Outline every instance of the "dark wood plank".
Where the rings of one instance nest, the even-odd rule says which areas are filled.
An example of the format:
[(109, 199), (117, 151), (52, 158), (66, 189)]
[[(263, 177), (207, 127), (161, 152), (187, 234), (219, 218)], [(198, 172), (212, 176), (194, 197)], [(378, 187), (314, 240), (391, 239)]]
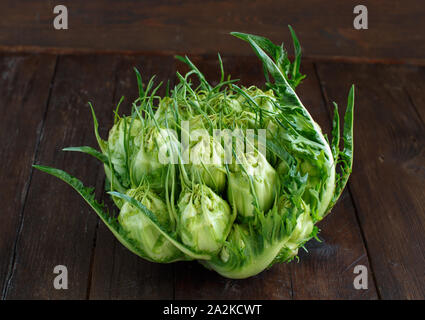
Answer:
[[(38, 299), (86, 299), (90, 268), (90, 263), (97, 218), (91, 209), (73, 189), (53, 177), (38, 171), (34, 171), (28, 197), (23, 214), (23, 227), (17, 246), (14, 270), (6, 298), (11, 299), (23, 298)], [(36, 162), (61, 168), (82, 179), (86, 185), (95, 185), (101, 172), (99, 164), (89, 156), (61, 151), (65, 146), (95, 145), (91, 115), (86, 101), (96, 101), (98, 105), (112, 106), (116, 57), (112, 56), (68, 56), (59, 58), (45, 125)], [(68, 270), (68, 290), (56, 290), (53, 286), (54, 275), (53, 270), (56, 265), (65, 265)], [(100, 113), (99, 120), (104, 121), (107, 115)]]
[[(425, 295), (425, 237), (423, 231), (425, 227), (425, 185), (424, 181), (425, 147), (425, 126), (412, 101), (423, 101), (424, 91), (414, 93), (410, 90), (411, 78), (404, 78), (405, 75), (416, 73), (416, 78), (425, 81), (422, 69), (409, 67), (410, 71), (398, 72), (402, 67), (378, 65), (318, 64), (318, 73), (327, 96), (338, 101), (345, 101), (350, 82), (357, 85), (355, 120), (355, 150), (354, 171), (349, 183), (367, 244), (380, 295), (385, 299), (423, 299)], [(415, 106), (423, 110), (423, 104)]]
[[(354, 289), (353, 284), (354, 275), (352, 270), (356, 264), (363, 264), (369, 266), (367, 255), (362, 240), (349, 193), (344, 193), (342, 203), (335, 207), (333, 213), (321, 223), (320, 228), (324, 230), (319, 237), (324, 241), (320, 244), (313, 240), (308, 244), (309, 254), (301, 253), (300, 263), (293, 262), (289, 264), (277, 264), (270, 269), (254, 277), (244, 280), (234, 280), (226, 279), (204, 268), (197, 263), (176, 263), (175, 288), (175, 299), (291, 299), (330, 298), (361, 298), (372, 299), (378, 297), (371, 277), (368, 291), (362, 292)], [(329, 132), (329, 114), (323, 100), (318, 80), (312, 63), (306, 60), (303, 64), (303, 71), (309, 76), (300, 87), (301, 98), (316, 120), (322, 126), (325, 131)], [(264, 82), (260, 63), (255, 58), (223, 57), (224, 67), (235, 78), (240, 78), (245, 85), (252, 84), (262, 86)], [(218, 66), (216, 60), (206, 57), (193, 57), (193, 60), (206, 75), (208, 79), (218, 79)]]
[(176, 264), (175, 279), (175, 299), (204, 299), (213, 300), (242, 299), (251, 300), (262, 299), (287, 300), (292, 298), (292, 289), (290, 268), (286, 264), (275, 265), (269, 270), (251, 278), (239, 280), (225, 278), (212, 271), (208, 270), (196, 262), (180, 262)]
[(423, 122), (425, 123), (425, 81), (424, 83), (425, 75), (425, 67), (399, 65), (390, 66), (391, 74), (395, 79), (392, 80), (396, 82), (399, 81), (399, 85), (402, 86), (408, 96), (408, 100), (413, 106), (420, 116)]
[(221, 1), (211, 0), (201, 1), (148, 1), (126, 0), (122, 1), (106, 0), (102, 1), (64, 0), (59, 3), (67, 6), (69, 13), (69, 30), (54, 30), (53, 25), (53, 7), (57, 4), (40, 0), (17, 2), (13, 0), (5, 0), (0, 3), (0, 10), (3, 14), (0, 33), (0, 44), (3, 48), (28, 49), (58, 48), (64, 50), (88, 50), (189, 52), (199, 54), (220, 52), (230, 54), (251, 54), (250, 50), (239, 41), (228, 36), (229, 31), (249, 32), (270, 37), (274, 40), (289, 42), (288, 24), (292, 24), (299, 35), (307, 56), (314, 57), (338, 57), (401, 60), (417, 60), (424, 63), (425, 35), (424, 7), (421, 0), (400, 0), (392, 1), (390, 7), (385, 0), (365, 0), (360, 3), (368, 7), (369, 16), (369, 30), (356, 30), (353, 26), (354, 15), (353, 10), (356, 5), (360, 4), (358, 0), (335, 1), (306, 0), (301, 2), (264, 0), (247, 1), (233, 0)]
[(31, 165), (34, 159), (44, 118), (50, 86), (56, 61), (56, 56), (36, 55), (29, 56), (21, 55), (0, 55), (0, 115), (1, 119), (0, 134), (0, 160), (2, 164), (0, 168), (0, 180), (2, 184), (0, 195), (0, 202), (2, 213), (0, 229), (0, 286), (3, 297), (6, 292), (7, 282), (12, 272), (12, 266), (14, 262), (15, 242), (20, 232), (20, 227), (22, 220), (22, 212), (27, 195), (32, 170)]
[[(92, 281), (90, 293), (90, 299), (171, 299), (173, 295), (173, 265), (164, 265), (152, 263), (144, 260), (135, 255), (122, 246), (113, 236), (109, 230), (102, 224), (99, 228), (94, 259)], [(128, 57), (120, 57), (115, 73), (116, 83), (114, 93), (115, 104), (124, 95), (125, 99), (119, 110), (129, 115), (131, 103), (138, 95), (137, 83), (133, 67), (137, 67), (142, 74), (143, 80), (146, 84), (150, 77), (156, 74), (156, 84), (163, 80), (165, 84), (168, 78), (174, 78), (174, 59), (170, 56), (150, 56)], [(98, 112), (109, 116), (102, 124), (102, 136), (106, 138), (109, 130), (113, 123), (113, 117), (112, 108), (107, 105), (96, 104)], [(159, 93), (164, 95), (165, 85)]]

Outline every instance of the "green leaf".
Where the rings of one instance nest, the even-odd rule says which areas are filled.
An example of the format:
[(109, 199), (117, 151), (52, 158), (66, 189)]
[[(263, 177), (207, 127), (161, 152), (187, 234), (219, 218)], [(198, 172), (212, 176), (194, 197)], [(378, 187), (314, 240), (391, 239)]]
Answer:
[(340, 133), (339, 117), (338, 108), (337, 104), (334, 101), (334, 114), (332, 126), (332, 141), (331, 148), (335, 163), (336, 162), (338, 161), (339, 153)]
[[(252, 45), (252, 41), (254, 43), (273, 59), (277, 67), (288, 83), (294, 89), (298, 86), (301, 81), (306, 77), (299, 72), (301, 59), (301, 47), (293, 29), (290, 25), (289, 27), (293, 41), (295, 53), (295, 59), (293, 63), (290, 62), (287, 52), (284, 48), (283, 44), (279, 46), (274, 44), (274, 43), (265, 37), (249, 34), (237, 32), (231, 32), (231, 35), (248, 42)], [(257, 54), (262, 61), (266, 79), (269, 82), (268, 72), (271, 72), (268, 63), (264, 61), (258, 53)]]
[(109, 162), (108, 157), (104, 154), (98, 151), (91, 147), (87, 146), (83, 146), (79, 147), (68, 147), (61, 150), (66, 151), (81, 152), (87, 154), (88, 154), (94, 157), (106, 165), (109, 166)]
[(275, 85), (273, 87), (274, 91), (279, 94), (281, 101), (286, 105), (303, 106), (302, 105), (299, 99), (296, 95), (293, 89), (289, 84), (284, 73), (277, 65), (275, 61), (267, 55), (267, 54), (261, 47), (261, 41), (258, 45), (254, 36), (254, 38), (250, 35), (242, 34), (244, 35), (243, 39), (250, 43), (254, 51), (259, 58), (263, 63), (265, 69), (271, 74), (275, 81)]
[(124, 96), (122, 96), (119, 101), (115, 110), (114, 111), (114, 124), (115, 124), (119, 121), (120, 117), (118, 111), (119, 113), (119, 109), (121, 104), (124, 99)]
[(340, 197), (348, 181), (350, 175), (352, 171), (353, 161), (353, 153), (354, 149), (353, 140), (354, 102), (355, 94), (355, 90), (354, 85), (352, 85), (348, 96), (347, 108), (345, 113), (344, 120), (343, 139), (344, 145), (343, 150), (339, 152), (338, 166), (339, 172), (340, 170), (338, 181), (337, 179), (334, 195), (330, 204), (327, 210), (329, 212), (336, 203)]
[(98, 131), (98, 125), (99, 127), (98, 121), (96, 117), (94, 109), (91, 103), (89, 101), (88, 103), (91, 109), (93, 120), (94, 126), (94, 130), (97, 141), (100, 148), (103, 153), (106, 153), (107, 149), (107, 142), (101, 139), (101, 138)]
[(306, 76), (301, 74), (299, 71), (300, 70), (301, 58), (301, 47), (298, 39), (293, 29), (289, 24), (288, 26), (290, 30), (293, 41), (293, 43), (295, 54), (295, 59), (292, 65), (292, 72), (290, 82), (291, 80), (291, 86), (295, 89)]
[(139, 96), (141, 100), (145, 97), (145, 92), (143, 88), (142, 78), (140, 73), (137, 68), (134, 67), (134, 70), (136, 74), (137, 81), (139, 93)]

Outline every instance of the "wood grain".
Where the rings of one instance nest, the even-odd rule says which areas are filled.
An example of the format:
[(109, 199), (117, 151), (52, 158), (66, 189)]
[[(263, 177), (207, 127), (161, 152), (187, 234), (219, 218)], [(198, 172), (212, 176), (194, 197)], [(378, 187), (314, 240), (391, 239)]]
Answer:
[[(367, 244), (380, 295), (384, 299), (423, 299), (425, 295), (425, 239), (423, 231), (425, 227), (425, 185), (424, 181), (425, 147), (425, 127), (418, 110), (423, 113), (424, 91), (411, 90), (410, 86), (412, 78), (423, 83), (425, 79), (422, 68), (408, 67), (402, 72), (399, 72), (406, 67), (378, 65), (323, 64), (318, 64), (318, 73), (327, 98), (345, 102), (350, 83), (356, 83), (355, 140), (354, 170), (349, 183)], [(419, 86), (413, 82), (412, 87)], [(420, 104), (415, 106), (412, 101)]]
[(407, 103), (412, 105), (412, 106), (422, 120), (423, 123), (425, 123), (425, 81), (424, 83), (425, 75), (425, 67), (411, 66), (400, 65), (400, 66), (395, 65), (388, 68), (391, 70), (392, 77), (397, 77), (392, 81), (398, 81), (400, 86), (404, 89), (407, 96)]
[(32, 165), (38, 146), (40, 131), (44, 122), (45, 112), (56, 60), (56, 56), (20, 55), (0, 55), (0, 73), (1, 77), (0, 94), (0, 116), (1, 120), (0, 131), (0, 163), (0, 181), (2, 185), (0, 196), (1, 213), (0, 252), (0, 287), (4, 298), (9, 279), (12, 275), (15, 256), (15, 245), (17, 237), (21, 234), (22, 214), (24, 207), (32, 172), (31, 163)]
[[(76, 192), (60, 180), (39, 171), (34, 171), (23, 215), (22, 235), (17, 244), (14, 270), (6, 299), (86, 299), (87, 289), (90, 271), (90, 263), (97, 219), (95, 214)], [(88, 56), (84, 57), (68, 56), (59, 59), (39, 151), (36, 162), (42, 164), (61, 168), (82, 179), (87, 186), (95, 186), (101, 171), (98, 163), (88, 156), (60, 151), (64, 146), (95, 145), (92, 122), (87, 101), (94, 100), (100, 105), (111, 105), (113, 93), (114, 65), (116, 59), (112, 56)], [(56, 265), (65, 265), (68, 270), (68, 290), (56, 290), (53, 286), (53, 281), (56, 275), (52, 271)], [(105, 114), (99, 113), (99, 121), (105, 121)]]
[(297, 31), (307, 57), (317, 57), (383, 59), (389, 61), (412, 60), (425, 64), (425, 22), (423, 18), (425, 8), (421, 0), (394, 0), (389, 6), (386, 0), (367, 0), (360, 3), (368, 7), (369, 20), (369, 30), (356, 30), (353, 26), (354, 15), (353, 10), (356, 5), (360, 4), (358, 0), (332, 1), (306, 0), (302, 1), (245, 0), (167, 1), (106, 0), (100, 1), (64, 0), (59, 3), (67, 6), (69, 14), (69, 30), (54, 30), (53, 25), (55, 2), (36, 0), (21, 2), (5, 0), (0, 3), (0, 11), (3, 17), (0, 22), (0, 46), (4, 49), (42, 50), (48, 48), (54, 48), (67, 51), (93, 51), (182, 52), (194, 54), (214, 54), (218, 51), (224, 54), (250, 55), (251, 51), (239, 41), (227, 35), (232, 31), (248, 32), (266, 36), (277, 42), (291, 43), (287, 25), (291, 24)]

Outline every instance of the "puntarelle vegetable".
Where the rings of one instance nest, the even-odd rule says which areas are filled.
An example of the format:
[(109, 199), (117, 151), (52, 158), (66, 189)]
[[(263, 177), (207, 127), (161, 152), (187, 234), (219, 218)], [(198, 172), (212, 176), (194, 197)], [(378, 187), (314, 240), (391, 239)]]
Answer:
[[(39, 165), (33, 165), (38, 169), (60, 178), (74, 188), (95, 211), (120, 242), (132, 252), (150, 261), (165, 263), (182, 260), (197, 260), (206, 267), (228, 278), (246, 278), (257, 274), (276, 263), (290, 261), (298, 255), (298, 249), (318, 233), (317, 223), (328, 214), (342, 193), (352, 169), (353, 157), (353, 129), (354, 85), (349, 93), (341, 144), (338, 109), (335, 103), (332, 137), (330, 144), (295, 93), (295, 89), (305, 76), (300, 73), (301, 48), (294, 32), (290, 26), (295, 52), (294, 61), (290, 61), (283, 45), (277, 46), (264, 37), (234, 32), (233, 35), (249, 43), (263, 64), (266, 81), (264, 89), (241, 86), (225, 75), (220, 54), (219, 59), (221, 74), (220, 82), (213, 86), (187, 57), (176, 57), (189, 65), (191, 70), (185, 75), (177, 74), (179, 83), (163, 97), (159, 97), (153, 78), (144, 86), (139, 72), (135, 68), (140, 96), (133, 102), (131, 115), (121, 117), (116, 109), (114, 124), (106, 141), (98, 134), (98, 123), (92, 106), (95, 134), (101, 151), (86, 146), (65, 148), (64, 150), (82, 152), (93, 156), (104, 164), (106, 178), (106, 188), (119, 210), (119, 215), (107, 212), (105, 206), (95, 200), (93, 190), (83, 186), (82, 182), (61, 170)], [(196, 76), (200, 84), (194, 85), (191, 76)]]

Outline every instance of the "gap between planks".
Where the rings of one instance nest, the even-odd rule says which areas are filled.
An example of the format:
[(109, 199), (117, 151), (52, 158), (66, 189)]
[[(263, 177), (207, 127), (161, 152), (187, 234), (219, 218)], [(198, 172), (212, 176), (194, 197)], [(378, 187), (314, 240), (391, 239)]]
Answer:
[[(12, 254), (10, 260), (10, 266), (4, 283), (2, 295), (2, 300), (6, 300), (10, 284), (14, 274), (17, 252), (17, 245), (20, 238), (23, 226), (24, 216), (24, 212), (29, 191), (31, 185), (34, 169), (31, 165), (28, 181), (25, 187), (24, 194), (24, 199), (22, 207), (20, 211), (19, 222), (15, 239), (13, 245), (13, 249)], [(44, 110), (41, 126), (37, 139), (32, 159), (32, 164), (36, 161), (40, 145), (41, 139), (43, 135), (46, 120), (54, 82), (56, 74), (59, 58), (58, 54), (55, 58), (54, 67), (48, 91), (48, 94)]]

